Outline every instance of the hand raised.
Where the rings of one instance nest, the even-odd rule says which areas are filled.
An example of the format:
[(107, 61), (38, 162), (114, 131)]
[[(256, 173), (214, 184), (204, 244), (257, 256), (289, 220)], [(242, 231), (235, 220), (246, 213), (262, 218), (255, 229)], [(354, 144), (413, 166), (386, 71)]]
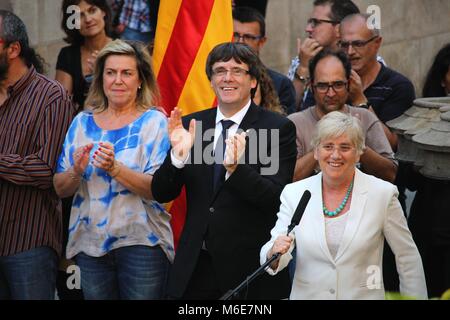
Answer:
[(181, 119), (181, 110), (177, 107), (172, 111), (168, 120), (168, 129), (171, 145), (173, 149), (175, 157), (179, 160), (183, 161), (187, 158), (188, 154), (194, 143), (195, 135), (195, 119), (192, 119), (189, 124), (189, 132), (183, 127)]
[(89, 58), (87, 58), (88, 74), (93, 74), (94, 70), (95, 62), (97, 58), (99, 52), (98, 50), (94, 50)]
[(84, 173), (89, 162), (89, 154), (93, 147), (93, 143), (92, 143), (85, 145), (78, 148), (74, 151), (73, 156), (74, 164), (73, 169), (76, 174), (81, 175)]
[(351, 70), (351, 72), (349, 84), (349, 98), (353, 105), (358, 105), (356, 104), (362, 103), (367, 100), (364, 94), (364, 90), (361, 78), (354, 70)]
[(247, 133), (243, 132), (242, 133), (234, 135), (225, 140), (226, 146), (225, 156), (223, 164), (225, 168), (230, 174), (233, 173), (242, 157), (244, 155), (246, 144), (245, 138)]
[(92, 163), (94, 167), (100, 168), (108, 172), (108, 173), (112, 171), (114, 169), (115, 159), (114, 147), (111, 143), (105, 142), (99, 142), (99, 147), (94, 153)]
[(303, 42), (299, 37), (297, 40), (297, 44), (298, 54), (300, 61), (302, 67), (307, 68), (311, 59), (319, 52), (323, 49), (323, 45), (322, 47), (316, 40), (311, 38), (306, 38)]

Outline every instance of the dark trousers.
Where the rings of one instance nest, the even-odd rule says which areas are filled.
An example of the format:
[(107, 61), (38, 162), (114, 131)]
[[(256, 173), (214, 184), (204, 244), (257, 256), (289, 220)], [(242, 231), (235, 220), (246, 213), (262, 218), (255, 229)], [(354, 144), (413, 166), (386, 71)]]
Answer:
[(57, 264), (58, 258), (57, 254), (52, 248), (44, 246), (32, 249), (12, 255), (0, 257), (0, 300), (53, 300), (55, 296), (55, 288), (57, 269)]
[(213, 267), (212, 260), (210, 256), (206, 250), (201, 250), (197, 263), (196, 267), (193, 273), (186, 290), (182, 298), (186, 300), (215, 300), (219, 299), (222, 295), (219, 286), (216, 274)]

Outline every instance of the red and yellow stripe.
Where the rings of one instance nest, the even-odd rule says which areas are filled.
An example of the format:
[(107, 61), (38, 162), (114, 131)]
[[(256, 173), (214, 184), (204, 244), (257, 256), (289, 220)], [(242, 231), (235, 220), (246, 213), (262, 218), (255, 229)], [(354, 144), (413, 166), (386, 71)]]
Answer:
[[(227, 0), (171, 0), (160, 2), (153, 58), (155, 72), (161, 92), (163, 106), (168, 113), (176, 106), (182, 108), (184, 115), (214, 106), (215, 96), (206, 75), (205, 68), (207, 56), (214, 46), (220, 43), (231, 41), (233, 29), (231, 7), (231, 1)], [(170, 209), (175, 240), (176, 244), (183, 226), (186, 208), (184, 189), (182, 195), (176, 199)]]

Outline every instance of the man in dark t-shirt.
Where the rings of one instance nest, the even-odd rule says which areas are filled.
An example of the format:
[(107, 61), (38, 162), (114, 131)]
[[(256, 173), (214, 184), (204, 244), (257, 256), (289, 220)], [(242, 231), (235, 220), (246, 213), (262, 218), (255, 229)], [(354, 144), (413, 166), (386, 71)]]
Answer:
[[(352, 105), (367, 108), (375, 114), (382, 122), (384, 131), (393, 150), (396, 151), (398, 142), (397, 135), (386, 126), (386, 122), (398, 117), (411, 107), (415, 96), (413, 84), (403, 75), (383, 65), (377, 61), (377, 55), (382, 42), (381, 32), (368, 22), (369, 15), (357, 14), (345, 17), (340, 26), (341, 39), (338, 46), (347, 53), (352, 65), (352, 72), (350, 86), (350, 97)], [(394, 257), (387, 244), (383, 260), (383, 273), (385, 289), (389, 291), (398, 291), (398, 277)], [(406, 216), (404, 165), (400, 161), (395, 182), (399, 190), (399, 199)]]
[[(373, 28), (369, 29), (367, 20), (369, 16), (362, 14), (349, 15), (341, 22), (340, 27), (341, 40), (339, 42), (339, 47), (348, 54), (352, 65), (352, 72), (350, 86), (350, 98), (352, 106), (370, 108), (384, 124), (389, 121), (399, 116), (406, 110), (411, 107), (412, 103), (415, 98), (414, 88), (411, 82), (406, 77), (395, 71), (383, 65), (377, 61), (377, 54), (382, 42), (382, 38), (378, 29)], [(397, 147), (397, 137), (384, 125), (384, 130), (394, 152)]]

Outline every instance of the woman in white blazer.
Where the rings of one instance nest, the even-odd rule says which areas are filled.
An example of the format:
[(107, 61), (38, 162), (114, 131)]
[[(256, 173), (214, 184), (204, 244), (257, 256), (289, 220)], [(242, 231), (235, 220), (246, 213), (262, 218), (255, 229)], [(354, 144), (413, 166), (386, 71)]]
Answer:
[[(276, 224), (271, 233), (271, 240), (261, 248), (261, 265), (274, 254), (281, 253), (281, 258), (275, 260), (267, 270), (268, 274), (275, 274), (287, 266), (295, 243), (296, 253), (296, 266), (290, 299), (385, 299), (382, 272), (382, 263), (384, 239), (386, 239), (395, 254), (397, 267), (400, 279), (400, 290), (402, 294), (418, 298), (427, 298), (427, 293), (422, 262), (397, 198), (398, 190), (393, 184), (363, 173), (355, 167), (364, 149), (364, 136), (358, 120), (350, 115), (335, 111), (328, 114), (318, 123), (313, 141), (314, 155), (320, 166), (321, 173), (306, 179), (287, 185), (281, 194), (281, 205)], [(287, 228), (301, 197), (306, 190), (311, 191), (311, 197), (300, 223), (289, 236), (286, 236)]]

